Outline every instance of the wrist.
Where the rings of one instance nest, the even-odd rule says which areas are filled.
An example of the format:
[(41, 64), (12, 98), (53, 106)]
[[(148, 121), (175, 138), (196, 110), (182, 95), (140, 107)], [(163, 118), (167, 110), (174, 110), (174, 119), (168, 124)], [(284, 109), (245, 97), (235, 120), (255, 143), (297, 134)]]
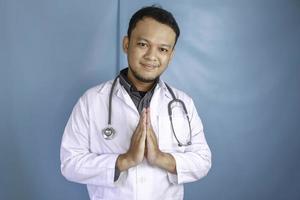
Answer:
[(131, 157), (126, 153), (124, 154), (120, 154), (117, 159), (117, 167), (120, 171), (124, 171), (134, 166), (135, 166), (135, 164), (133, 160), (129, 158)]
[(176, 170), (176, 162), (174, 158), (171, 154), (163, 152), (160, 151), (157, 158), (156, 164), (157, 166), (170, 172), (175, 174), (177, 173)]
[(148, 160), (150, 163), (152, 165), (162, 168), (164, 164), (163, 164), (165, 157), (164, 153), (165, 155), (165, 153), (159, 150), (158, 150), (155, 155), (155, 156), (152, 157), (152, 159)]

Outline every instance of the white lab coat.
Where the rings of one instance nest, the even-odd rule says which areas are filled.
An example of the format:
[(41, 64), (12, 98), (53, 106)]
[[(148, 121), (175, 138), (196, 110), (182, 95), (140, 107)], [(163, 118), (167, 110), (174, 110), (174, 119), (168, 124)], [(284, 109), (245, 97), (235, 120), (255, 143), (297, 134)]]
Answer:
[[(139, 165), (121, 173), (117, 181), (114, 182), (115, 165), (118, 155), (127, 151), (129, 147), (131, 137), (139, 121), (139, 114), (133, 102), (128, 94), (118, 80), (113, 93), (112, 104), (112, 125), (116, 131), (116, 135), (114, 139), (110, 140), (105, 140), (102, 135), (102, 129), (107, 128), (109, 94), (111, 89), (112, 81), (107, 82), (90, 89), (80, 98), (74, 108), (65, 128), (61, 145), (61, 172), (68, 180), (87, 185), (89, 195), (91, 200), (98, 200), (102, 199), (109, 200), (179, 200), (183, 199), (183, 183), (195, 181), (205, 176), (208, 172), (211, 166), (211, 153), (205, 138), (201, 121), (198, 115), (192, 99), (184, 93), (174, 88), (172, 88), (177, 98), (181, 99), (185, 104), (189, 114), (192, 131), (192, 145), (184, 147), (179, 147), (176, 140), (173, 135), (167, 110), (168, 104), (172, 99), (171, 95), (168, 91), (163, 81), (160, 80), (155, 89), (150, 105), (152, 125), (158, 140), (160, 151), (171, 153), (175, 159), (176, 163), (177, 175), (169, 173), (165, 170), (149, 165), (146, 159)], [(189, 130), (187, 122), (182, 110), (177, 106), (173, 106), (173, 122), (176, 134), (180, 141), (184, 142), (189, 141)]]

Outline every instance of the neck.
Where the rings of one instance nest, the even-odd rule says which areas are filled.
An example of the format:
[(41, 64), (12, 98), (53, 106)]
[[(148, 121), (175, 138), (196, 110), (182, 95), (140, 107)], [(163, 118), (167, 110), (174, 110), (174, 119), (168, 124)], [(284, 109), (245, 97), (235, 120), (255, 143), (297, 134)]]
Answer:
[(144, 82), (139, 80), (135, 78), (133, 74), (128, 70), (128, 72), (127, 76), (129, 80), (134, 85), (138, 91), (146, 92), (150, 90), (153, 86), (155, 81), (149, 82)]

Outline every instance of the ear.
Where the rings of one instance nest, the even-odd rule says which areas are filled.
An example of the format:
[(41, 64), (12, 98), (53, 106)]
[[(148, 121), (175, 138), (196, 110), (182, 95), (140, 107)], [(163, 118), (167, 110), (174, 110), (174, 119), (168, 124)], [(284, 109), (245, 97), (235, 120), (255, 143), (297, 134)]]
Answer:
[(123, 41), (123, 50), (127, 55), (129, 44), (129, 40), (128, 36), (124, 36)]

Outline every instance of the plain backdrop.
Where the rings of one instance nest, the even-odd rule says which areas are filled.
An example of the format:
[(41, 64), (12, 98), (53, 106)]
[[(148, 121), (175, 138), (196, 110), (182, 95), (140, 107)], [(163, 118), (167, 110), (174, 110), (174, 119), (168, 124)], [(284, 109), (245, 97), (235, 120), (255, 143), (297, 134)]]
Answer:
[(126, 33), (129, 19), (134, 12), (143, 6), (158, 3), (164, 8), (173, 12), (181, 28), (181, 35), (178, 42), (174, 59), (162, 78), (171, 85), (183, 90), (193, 98), (204, 125), (205, 134), (213, 156), (213, 166), (208, 176), (199, 181), (185, 185), (185, 200), (267, 200), (300, 200), (300, 122), (300, 0), (189, 0), (185, 1), (175, 0), (154, 1), (138, 0), (25, 0), (0, 0), (0, 132), (0, 199), (13, 200), (81, 200), (88, 199), (86, 187), (80, 184), (69, 182), (61, 175), (59, 155), (60, 143), (64, 128), (74, 105), (78, 99), (88, 88), (113, 78), (119, 70), (127, 66), (126, 58), (121, 49), (122, 38)]

